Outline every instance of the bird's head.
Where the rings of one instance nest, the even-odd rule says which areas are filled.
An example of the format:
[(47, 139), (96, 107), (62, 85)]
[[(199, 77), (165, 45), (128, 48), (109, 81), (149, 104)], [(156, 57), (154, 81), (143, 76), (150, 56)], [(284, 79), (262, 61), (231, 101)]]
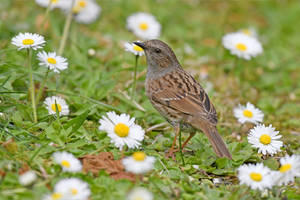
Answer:
[(148, 66), (154, 70), (160, 71), (164, 71), (166, 68), (170, 68), (177, 67), (179, 64), (177, 59), (174, 53), (170, 47), (165, 43), (159, 40), (148, 40), (150, 41), (142, 42), (134, 42), (137, 46), (141, 47), (145, 52), (147, 60)]

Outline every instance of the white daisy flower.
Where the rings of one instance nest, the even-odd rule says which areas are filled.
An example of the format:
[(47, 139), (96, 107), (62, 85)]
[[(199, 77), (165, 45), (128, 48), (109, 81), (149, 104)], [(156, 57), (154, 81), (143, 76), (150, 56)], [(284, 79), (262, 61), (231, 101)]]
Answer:
[[(133, 43), (126, 42), (124, 45), (125, 49), (125, 51), (126, 51), (130, 52), (137, 56), (141, 56), (144, 55), (144, 50), (140, 47)], [(136, 41), (139, 42), (141, 41)]]
[(72, 154), (67, 152), (56, 152), (53, 154), (53, 158), (55, 162), (55, 163), (60, 164), (63, 169), (63, 171), (72, 172), (77, 172), (81, 171), (82, 167), (82, 165), (80, 161)]
[(54, 192), (54, 193), (46, 195), (41, 199), (46, 200), (68, 200), (66, 199), (65, 199), (65, 195), (64, 197), (62, 193), (58, 193)]
[(249, 28), (244, 28), (239, 30), (238, 32), (241, 33), (245, 34), (249, 36), (257, 38), (257, 34), (258, 35), (255, 29), (251, 27)]
[(62, 194), (64, 200), (88, 200), (89, 197), (91, 193), (90, 189), (88, 184), (80, 179), (76, 178), (66, 178), (68, 179), (63, 179), (61, 180), (57, 183), (56, 184), (54, 188), (54, 192), (58, 194)]
[(20, 48), (17, 49), (20, 50), (24, 48), (24, 49), (31, 48), (35, 50), (36, 50), (43, 47), (45, 43), (44, 37), (38, 34), (29, 33), (25, 32), (27, 33), (20, 33), (16, 36), (12, 38), (12, 44)]
[(253, 147), (258, 148), (258, 153), (262, 153), (264, 155), (268, 154), (272, 155), (277, 153), (283, 145), (283, 143), (284, 142), (277, 140), (283, 136), (279, 135), (278, 136), (279, 131), (275, 131), (275, 127), (274, 129), (271, 124), (267, 127), (263, 124), (259, 124), (261, 125), (257, 125), (252, 129), (251, 129), (249, 134), (248, 135), (248, 141)]
[(51, 2), (50, 8), (51, 10), (55, 8), (58, 8), (63, 9), (67, 7), (64, 7), (68, 4), (69, 4), (70, 1), (68, 0), (35, 0), (37, 4), (43, 7), (48, 7), (49, 3)]
[(137, 36), (144, 40), (153, 39), (155, 39), (159, 37), (160, 36), (161, 26), (157, 21), (154, 16), (151, 15), (147, 13), (143, 13), (139, 12), (132, 15), (127, 18), (127, 28), (130, 30)]
[(50, 97), (47, 97), (44, 102), (45, 105), (46, 103), (46, 106), (50, 115), (55, 115), (56, 113), (56, 106), (57, 106), (59, 113), (60, 116), (67, 115), (69, 114), (69, 109), (68, 105), (67, 105), (65, 100), (58, 96), (54, 96)]
[(234, 116), (239, 120), (237, 121), (243, 124), (246, 122), (254, 123), (256, 124), (263, 121), (263, 119), (264, 115), (262, 111), (257, 108), (252, 104), (248, 102), (246, 105), (247, 106), (239, 105), (238, 107), (234, 108), (233, 113), (234, 111)]
[(280, 159), (280, 162), (281, 166), (279, 169), (278, 175), (279, 175), (278, 181), (278, 185), (289, 184), (287, 183), (294, 182), (294, 177), (300, 177), (300, 155), (291, 155), (293, 156), (286, 155), (286, 156)]
[(240, 184), (245, 184), (249, 186), (253, 189), (258, 189), (262, 191), (266, 188), (271, 188), (274, 184), (274, 179), (272, 171), (268, 168), (262, 165), (264, 164), (260, 163), (259, 163), (255, 165), (251, 164), (247, 165), (243, 165), (238, 168), (238, 177), (240, 181)]
[[(93, 0), (76, 0), (72, 9), (72, 11), (74, 14), (74, 18), (77, 22), (87, 24), (94, 22), (98, 17), (101, 11), (101, 7)], [(69, 3), (69, 7), (67, 10), (68, 12), (71, 8), (71, 6)]]
[(59, 72), (68, 68), (68, 63), (66, 58), (56, 55), (56, 53), (55, 52), (51, 52), (47, 53), (44, 51), (37, 53), (38, 60), (40, 61), (39, 65), (41, 66), (45, 66), (57, 73), (61, 73)]
[(155, 161), (155, 158), (150, 156), (148, 156), (143, 152), (136, 152), (132, 154), (132, 156), (124, 158), (122, 161), (122, 163), (127, 171), (131, 172), (135, 174), (142, 174), (147, 172), (153, 169), (154, 166), (153, 165)]
[(153, 194), (149, 191), (147, 189), (140, 187), (136, 187), (138, 188), (135, 188), (129, 192), (127, 196), (127, 200), (152, 200), (153, 198)]
[(263, 52), (263, 50), (262, 46), (259, 41), (255, 38), (242, 33), (236, 32), (238, 33), (231, 33), (227, 34), (222, 38), (222, 42), (225, 48), (229, 50), (230, 50), (231, 54), (235, 55), (244, 59), (249, 60), (253, 57), (254, 57)]
[(26, 186), (31, 184), (36, 180), (37, 176), (35, 172), (31, 170), (28, 171), (24, 173), (19, 176), (19, 180), (20, 184)]
[(122, 149), (124, 145), (127, 145), (129, 149), (130, 148), (136, 148), (141, 145), (141, 142), (144, 138), (145, 131), (138, 125), (134, 123), (135, 119), (136, 118), (130, 118), (130, 116), (126, 114), (117, 115), (115, 112), (109, 112), (108, 111), (107, 116), (108, 117), (104, 116), (99, 121), (100, 123), (99, 130), (106, 131), (111, 139), (111, 143), (114, 143), (116, 147), (117, 147), (121, 150)]

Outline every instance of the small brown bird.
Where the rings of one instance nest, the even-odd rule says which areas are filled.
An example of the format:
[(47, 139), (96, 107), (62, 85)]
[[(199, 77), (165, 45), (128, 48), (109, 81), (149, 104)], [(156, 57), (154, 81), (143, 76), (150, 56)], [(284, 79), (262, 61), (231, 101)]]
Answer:
[(211, 103), (207, 94), (198, 82), (188, 73), (184, 71), (171, 48), (165, 43), (159, 40), (150, 40), (143, 43), (139, 42), (134, 43), (145, 50), (148, 67), (145, 86), (147, 95), (153, 105), (158, 111), (174, 128), (175, 136), (171, 149), (169, 151), (169, 156), (174, 157), (174, 147), (176, 143), (176, 139), (181, 129), (190, 132), (190, 135), (181, 147), (184, 148), (190, 139), (194, 136), (197, 129), (203, 131), (210, 141), (217, 156), (232, 158), (230, 153), (218, 132), (216, 127), (217, 123), (217, 114), (214, 107)]

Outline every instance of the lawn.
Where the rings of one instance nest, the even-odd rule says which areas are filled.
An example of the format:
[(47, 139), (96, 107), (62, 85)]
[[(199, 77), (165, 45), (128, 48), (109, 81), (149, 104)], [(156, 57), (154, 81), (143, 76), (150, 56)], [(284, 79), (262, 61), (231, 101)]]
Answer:
[[(46, 18), (46, 9), (38, 5), (33, 0), (27, 1), (21, 0), (3, 1), (0, 5), (0, 110), (1, 114), (0, 119), (0, 200), (24, 200), (41, 199), (52, 192), (55, 185), (59, 180), (70, 177), (76, 177), (88, 183), (91, 193), (89, 200), (104, 199), (110, 200), (125, 199), (128, 192), (136, 186), (144, 187), (152, 192), (155, 200), (170, 199), (192, 200), (197, 199), (277, 199), (300, 199), (300, 177), (287, 185), (275, 186), (268, 190), (254, 190), (239, 182), (237, 175), (237, 168), (244, 164), (261, 163), (275, 171), (280, 167), (279, 159), (285, 155), (300, 154), (300, 40), (299, 33), (300, 5), (298, 0), (284, 1), (266, 0), (252, 1), (148, 0), (96, 0), (102, 9), (99, 18), (91, 24), (81, 24), (73, 21), (70, 28), (70, 33), (62, 55), (69, 63), (69, 68), (59, 73), (50, 72), (42, 94), (42, 99), (37, 106), (37, 123), (34, 122), (29, 85), (27, 61), (28, 57), (26, 49), (18, 51), (16, 46), (11, 44), (11, 39), (20, 32), (38, 33), (46, 38), (45, 51), (58, 51), (62, 37), (66, 16), (58, 9), (51, 10)], [(194, 76), (206, 90), (218, 113), (218, 130), (224, 139), (234, 159), (219, 158), (215, 155), (205, 135), (199, 131), (191, 140), (183, 153), (184, 163), (180, 152), (176, 152), (176, 161), (165, 157), (165, 153), (171, 147), (174, 136), (174, 130), (159, 113), (153, 108), (145, 93), (144, 84), (146, 74), (147, 64), (145, 56), (141, 56), (138, 61), (136, 90), (134, 100), (130, 99), (135, 62), (135, 56), (124, 49), (124, 42), (132, 42), (138, 39), (133, 33), (126, 28), (126, 18), (137, 12), (151, 13), (162, 26), (159, 39), (171, 46), (183, 68)], [(145, 130), (145, 137), (139, 149), (156, 159), (153, 170), (143, 175), (120, 178), (109, 173), (110, 166), (96, 172), (64, 172), (61, 167), (54, 162), (52, 156), (54, 152), (67, 151), (83, 161), (86, 155), (103, 155), (105, 151), (112, 153), (114, 160), (120, 160), (124, 155), (129, 156), (137, 150), (125, 148), (122, 152), (112, 143), (106, 132), (99, 130), (99, 121), (108, 111), (114, 111), (118, 114), (125, 113), (135, 118), (135, 122)], [(274, 155), (263, 155), (247, 141), (247, 134), (255, 125), (250, 123), (240, 124), (233, 114), (233, 109), (240, 104), (245, 105), (249, 101), (264, 113), (263, 123), (275, 127), (280, 133), (283, 144), (280, 151)], [(254, 28), (263, 47), (263, 53), (249, 60), (242, 59), (232, 55), (222, 44), (222, 38), (225, 34), (249, 27)], [(43, 102), (45, 97), (59, 96), (65, 99), (71, 112), (66, 116), (50, 115)], [(33, 51), (32, 63), (34, 84), (37, 89), (43, 81), (47, 68), (39, 66), (39, 62), (36, 58), (37, 51)], [(34, 183), (25, 187), (19, 183), (20, 173), (29, 169), (33, 170), (38, 176)], [(182, 140), (188, 137), (188, 133), (182, 132)]]

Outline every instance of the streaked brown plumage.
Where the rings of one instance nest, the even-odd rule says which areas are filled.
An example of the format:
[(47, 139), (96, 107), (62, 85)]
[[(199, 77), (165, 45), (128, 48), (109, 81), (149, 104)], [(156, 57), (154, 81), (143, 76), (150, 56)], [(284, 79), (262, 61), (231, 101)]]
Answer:
[(150, 40), (143, 43), (134, 43), (144, 49), (147, 58), (148, 68), (145, 87), (147, 95), (153, 106), (158, 110), (160, 114), (166, 118), (169, 123), (174, 127), (175, 133), (173, 144), (169, 152), (172, 157), (176, 140), (176, 138), (181, 129), (185, 130), (190, 132), (190, 136), (183, 145), (183, 148), (194, 135), (196, 130), (202, 130), (208, 138), (217, 156), (231, 158), (231, 155), (216, 128), (217, 122), (217, 114), (214, 107), (210, 101), (208, 96), (200, 85), (190, 74), (183, 70), (171, 48), (166, 44), (159, 40)]

